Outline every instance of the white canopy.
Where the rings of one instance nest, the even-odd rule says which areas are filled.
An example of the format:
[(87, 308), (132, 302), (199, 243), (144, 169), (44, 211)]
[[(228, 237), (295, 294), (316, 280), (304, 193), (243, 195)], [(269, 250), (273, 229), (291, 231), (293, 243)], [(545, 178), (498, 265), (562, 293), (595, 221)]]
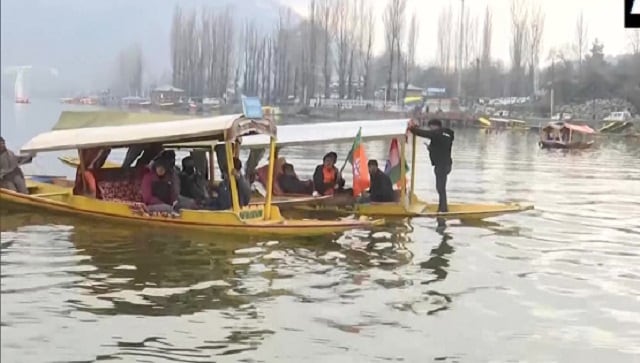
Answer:
[(261, 132), (267, 134), (275, 134), (275, 128), (269, 120), (248, 120), (241, 115), (237, 114), (205, 118), (187, 119), (178, 119), (174, 121), (147, 123), (129, 125), (96, 127), (58, 130), (51, 131), (40, 134), (33, 138), (22, 147), (21, 151), (25, 153), (32, 153), (46, 151), (78, 149), (103, 146), (107, 147), (124, 146), (153, 142), (185, 142), (208, 138), (212, 139), (220, 137), (229, 129), (230, 138), (254, 132)]
[[(353, 141), (361, 127), (361, 139), (364, 141), (368, 140), (385, 139), (402, 136), (406, 134), (409, 123), (409, 119), (404, 119), (375, 120), (353, 121), (343, 121), (316, 123), (312, 123), (289, 125), (279, 125), (277, 143), (280, 146), (285, 146), (328, 143), (330, 142)], [(253, 135), (242, 138), (242, 147), (267, 147), (269, 144), (269, 138), (264, 135)]]

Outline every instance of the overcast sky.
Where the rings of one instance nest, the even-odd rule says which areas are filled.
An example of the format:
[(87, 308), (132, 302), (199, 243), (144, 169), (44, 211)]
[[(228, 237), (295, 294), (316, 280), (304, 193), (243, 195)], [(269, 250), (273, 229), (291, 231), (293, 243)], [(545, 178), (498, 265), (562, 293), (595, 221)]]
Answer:
[[(567, 47), (575, 38), (576, 18), (581, 10), (589, 27), (589, 37), (590, 41), (597, 37), (604, 45), (606, 54), (623, 54), (628, 45), (624, 22), (624, 0), (530, 0), (540, 4), (546, 16), (541, 61), (546, 59), (550, 48)], [(460, 9), (460, 0), (407, 0), (407, 14), (418, 13), (420, 30), (417, 56), (420, 63), (431, 63), (435, 61), (437, 27), (438, 17), (442, 9), (451, 5), (457, 15)], [(487, 4), (493, 13), (493, 33), (492, 52), (494, 57), (502, 59), (508, 62), (509, 56), (510, 26), (510, 8), (511, 0), (465, 0), (465, 11), (479, 17), (481, 24)], [(384, 29), (381, 15), (388, 0), (364, 0), (374, 4), (376, 15), (376, 51), (381, 52), (384, 47)], [(284, 4), (289, 6), (305, 17), (308, 13), (308, 0), (279, 0)]]

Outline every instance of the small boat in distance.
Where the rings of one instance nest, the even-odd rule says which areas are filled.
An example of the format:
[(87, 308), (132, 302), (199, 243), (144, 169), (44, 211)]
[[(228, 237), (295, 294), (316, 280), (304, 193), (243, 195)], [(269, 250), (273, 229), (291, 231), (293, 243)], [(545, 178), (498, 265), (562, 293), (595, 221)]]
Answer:
[(30, 102), (29, 98), (26, 96), (24, 88), (24, 76), (23, 78), (24, 72), (20, 70), (17, 74), (14, 88), (15, 96), (15, 103), (20, 104), (29, 104)]
[(597, 132), (594, 129), (587, 125), (580, 125), (559, 121), (555, 122), (551, 122), (541, 130), (539, 145), (541, 148), (564, 149), (585, 149), (589, 148), (593, 145), (594, 141), (589, 138)]
[(525, 131), (529, 130), (529, 126), (527, 125), (526, 121), (514, 119), (510, 119), (491, 117), (481, 117), (477, 119), (479, 126), (483, 129), (500, 131), (503, 130), (514, 130)]

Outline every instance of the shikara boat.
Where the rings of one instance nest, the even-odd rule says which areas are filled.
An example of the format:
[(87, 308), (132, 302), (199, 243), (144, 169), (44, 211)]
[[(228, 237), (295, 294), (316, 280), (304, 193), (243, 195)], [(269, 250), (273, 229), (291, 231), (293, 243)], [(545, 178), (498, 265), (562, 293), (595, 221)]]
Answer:
[(589, 139), (597, 131), (586, 125), (579, 125), (561, 121), (551, 122), (541, 130), (539, 145), (541, 148), (558, 149), (586, 149), (593, 146), (594, 141)]
[(527, 125), (526, 121), (521, 120), (500, 118), (490, 117), (481, 117), (477, 120), (480, 127), (484, 129), (495, 130), (506, 130), (525, 131), (529, 130), (529, 126)]
[[(430, 204), (423, 201), (415, 194), (416, 147), (417, 139), (415, 135), (411, 136), (412, 149), (410, 186), (408, 190), (404, 167), (406, 158), (405, 154), (406, 142), (400, 142), (400, 152), (403, 178), (401, 182), (401, 188), (398, 192), (398, 201), (390, 203), (369, 203), (365, 204), (357, 203), (355, 198), (345, 198), (339, 197), (319, 200), (312, 197), (307, 200), (301, 200), (290, 207), (300, 210), (320, 212), (327, 212), (331, 214), (346, 215), (354, 214), (363, 216), (384, 217), (428, 217), (464, 219), (482, 219), (510, 213), (514, 213), (532, 209), (531, 205), (507, 204), (469, 204), (455, 203), (449, 204), (449, 213), (437, 213), (437, 204)], [(362, 142), (377, 140), (406, 140), (409, 120), (405, 119), (386, 120), (354, 121), (299, 124), (297, 125), (285, 125), (278, 127), (278, 147), (301, 145), (340, 143), (340, 142), (351, 143), (360, 129)], [(268, 137), (260, 134), (243, 138), (242, 146), (250, 148), (266, 148), (269, 144)], [(288, 196), (279, 196), (285, 200)]]
[[(486, 204), (450, 203), (448, 213), (437, 213), (437, 204), (430, 204), (421, 200), (413, 193), (415, 182), (415, 151), (412, 151), (411, 173), (412, 172), (410, 192), (399, 190), (399, 199), (406, 202), (358, 204), (353, 197), (344, 195), (315, 197), (308, 195), (273, 195), (272, 203), (283, 209), (292, 209), (310, 212), (320, 212), (324, 215), (348, 215), (355, 214), (363, 216), (382, 217), (428, 217), (464, 219), (483, 219), (532, 209), (533, 206), (514, 204)], [(405, 119), (393, 119), (391, 120), (376, 120), (312, 123), (292, 125), (282, 125), (278, 127), (278, 148), (313, 144), (350, 143), (360, 129), (362, 141), (387, 140), (405, 138), (409, 121)], [(270, 147), (269, 137), (264, 135), (254, 135), (242, 138), (242, 148), (263, 149)], [(211, 150), (215, 144), (208, 142), (193, 142), (189, 143), (166, 145), (173, 148), (196, 148)], [(401, 158), (405, 160), (405, 143), (401, 143)], [(416, 149), (416, 137), (412, 136), (412, 150)], [(257, 199), (257, 204), (265, 201)]]
[(604, 134), (620, 134), (626, 130), (633, 128), (633, 123), (630, 121), (611, 121), (608, 122), (598, 130), (599, 133)]
[[(247, 117), (243, 115), (227, 115), (216, 117), (127, 123), (122, 121), (113, 126), (106, 126), (85, 119), (84, 127), (59, 129), (37, 135), (22, 147), (21, 152), (34, 154), (51, 151), (78, 150), (80, 163), (73, 186), (62, 184), (58, 178), (42, 176), (28, 179), (29, 194), (22, 194), (6, 189), (0, 189), (0, 202), (20, 207), (29, 207), (38, 212), (58, 212), (107, 220), (126, 222), (141, 226), (197, 229), (227, 234), (293, 237), (322, 235), (383, 224), (382, 220), (349, 219), (333, 220), (288, 220), (281, 216), (279, 208), (272, 203), (273, 195), (268, 191), (264, 204), (240, 206), (237, 187), (230, 169), (226, 171), (231, 175), (230, 186), (232, 198), (232, 209), (219, 211), (182, 209), (179, 213), (152, 213), (141, 202), (141, 176), (147, 171), (146, 167), (134, 168), (101, 168), (94, 165), (95, 158), (103, 152), (138, 144), (202, 142), (208, 140), (224, 143), (227, 157), (227, 165), (232, 165), (233, 146), (239, 137), (262, 133), (269, 140), (270, 160), (274, 159), (277, 129), (273, 122), (266, 118)], [(72, 117), (78, 120), (83, 120), (82, 112), (76, 112)], [(269, 185), (273, 184), (273, 168), (269, 170)], [(87, 163), (88, 154), (94, 154), (94, 161)]]

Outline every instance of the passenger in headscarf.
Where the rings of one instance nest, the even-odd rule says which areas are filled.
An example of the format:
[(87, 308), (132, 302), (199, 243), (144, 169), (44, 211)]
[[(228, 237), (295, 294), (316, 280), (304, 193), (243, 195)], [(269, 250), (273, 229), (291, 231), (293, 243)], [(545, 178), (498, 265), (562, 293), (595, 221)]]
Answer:
[(17, 156), (11, 151), (6, 148), (5, 140), (0, 135), (0, 187), (20, 193), (24, 194), (28, 194), (28, 190), (24, 176), (20, 166), (31, 161), (33, 157), (31, 156)]

